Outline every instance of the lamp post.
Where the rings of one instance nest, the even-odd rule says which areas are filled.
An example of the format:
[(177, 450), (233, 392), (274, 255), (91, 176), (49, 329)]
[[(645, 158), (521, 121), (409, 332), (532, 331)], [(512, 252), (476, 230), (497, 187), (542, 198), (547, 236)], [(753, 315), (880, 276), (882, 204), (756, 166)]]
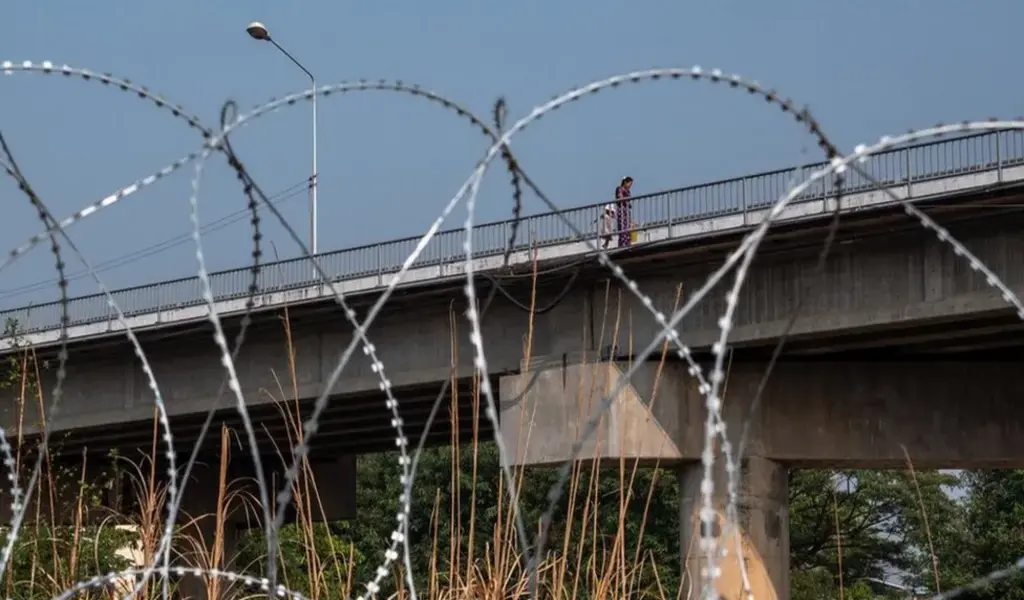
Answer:
[[(318, 215), (317, 192), (318, 177), (317, 168), (317, 97), (315, 93), (311, 98), (313, 117), (312, 144), (312, 175), (310, 179), (310, 249), (312, 254), (316, 255), (318, 251), (318, 240), (317, 229)], [(269, 42), (281, 52), (305, 73), (310, 78), (312, 88), (316, 88), (316, 81), (314, 75), (272, 38), (266, 26), (260, 22), (254, 20), (246, 28), (247, 33), (255, 40)]]

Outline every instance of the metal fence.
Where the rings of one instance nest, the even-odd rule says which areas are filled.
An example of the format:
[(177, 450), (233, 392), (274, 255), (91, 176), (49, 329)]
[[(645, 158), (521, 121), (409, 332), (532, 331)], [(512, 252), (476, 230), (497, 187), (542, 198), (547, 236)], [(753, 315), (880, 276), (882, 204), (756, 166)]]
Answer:
[[(654, 228), (766, 208), (781, 198), (790, 186), (825, 163), (818, 163), (634, 197), (631, 206), (633, 218), (644, 229)], [(1004, 168), (1024, 164), (1024, 132), (1015, 130), (976, 134), (895, 149), (875, 155), (861, 167), (884, 185), (899, 185)], [(398, 271), (421, 238), (414, 237), (320, 254), (317, 258), (324, 272), (337, 281), (374, 276), (381, 278)], [(566, 222), (595, 239), (602, 203), (528, 217), (521, 222), (518, 249), (526, 249), (531, 242), (540, 246), (557, 245), (580, 239)], [(112, 296), (127, 317), (203, 304), (197, 276), (113, 291)], [(259, 292), (267, 293), (316, 285), (308, 259), (300, 258), (264, 264), (259, 275)], [(21, 332), (28, 333), (57, 329), (60, 322), (60, 302), (53, 302), (0, 312), (0, 320), (16, 319)], [(464, 230), (454, 229), (437, 233), (412, 268), (431, 266), (464, 260), (462, 245)], [(503, 254), (511, 232), (512, 220), (479, 225), (472, 233), (476, 258)], [(72, 299), (68, 307), (71, 326), (114, 320), (114, 313), (101, 293)], [(251, 280), (251, 269), (245, 267), (211, 274), (211, 286), (218, 301), (246, 297)], [(799, 203), (834, 195), (831, 178), (824, 178), (796, 199)], [(844, 191), (848, 193), (871, 188), (872, 184), (856, 173), (848, 172)]]

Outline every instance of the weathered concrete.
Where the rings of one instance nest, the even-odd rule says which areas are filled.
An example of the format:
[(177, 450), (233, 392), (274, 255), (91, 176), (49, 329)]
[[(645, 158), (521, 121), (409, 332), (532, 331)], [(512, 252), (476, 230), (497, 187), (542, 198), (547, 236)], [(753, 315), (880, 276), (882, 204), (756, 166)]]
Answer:
[(312, 477), (316, 484), (317, 497), (311, 501), (312, 511), (311, 520), (318, 522), (335, 522), (357, 518), (356, 503), (357, 461), (354, 455), (336, 457), (329, 460), (311, 461), (310, 467)]
[[(622, 372), (620, 366), (612, 363), (571, 365), (567, 369), (556, 368), (501, 378), (500, 395), (502, 402), (501, 433), (517, 465), (539, 465), (563, 463), (572, 445), (581, 440), (586, 425), (602, 408), (602, 398), (610, 394)], [(681, 416), (678, 412), (684, 405), (677, 400), (686, 396), (686, 383), (674, 370), (664, 379), (654, 366), (646, 364), (614, 399), (609, 410), (600, 417), (597, 431), (581, 448), (581, 457), (588, 460), (601, 460), (621, 458), (664, 461), (676, 461), (682, 458), (677, 440)]]
[[(809, 467), (890, 468), (905, 465), (904, 448), (916, 465), (925, 468), (1024, 468), (1024, 438), (1017, 400), (1024, 385), (1024, 374), (1019, 363), (969, 362), (781, 362), (766, 385), (759, 411), (749, 418), (749, 407), (765, 367), (755, 363), (735, 363), (729, 374), (723, 416), (730, 437), (735, 444), (746, 419), (751, 418), (750, 453), (792, 466)], [(704, 444), (705, 407), (696, 382), (681, 363), (666, 363), (659, 374), (657, 363), (644, 363), (629, 385), (614, 399), (614, 409), (604, 418), (596, 441), (585, 444), (579, 457), (584, 460), (602, 460), (621, 457), (668, 463), (699, 460)], [(582, 420), (627, 367), (625, 363), (555, 367), (534, 373), (502, 377), (502, 399), (523, 397), (503, 410), (501, 434), (518, 464), (551, 464), (566, 460), (577, 438)], [(536, 383), (526, 388), (536, 374)]]
[(715, 583), (716, 596), (725, 600), (744, 600), (750, 597), (744, 590), (740, 560), (745, 564), (751, 593), (754, 598), (766, 600), (784, 600), (790, 598), (788, 487), (788, 471), (782, 464), (757, 457), (748, 457), (741, 462), (741, 486), (737, 491), (737, 528), (729, 528), (727, 516), (727, 480), (722, 460), (717, 461), (713, 474), (716, 492), (713, 497), (714, 525), (710, 530), (701, 527), (700, 512), (702, 504), (700, 491), (705, 469), (698, 463), (689, 463), (679, 468), (681, 546), (682, 552), (683, 598), (700, 599), (703, 582), (702, 575), (707, 569), (706, 556), (701, 547), (702, 534), (717, 540), (719, 549), (724, 549), (726, 554), (718, 558), (719, 575)]
[[(820, 220), (836, 209), (851, 216), (863, 210), (897, 206), (898, 200), (911, 199), (917, 202), (945, 196), (984, 192), (1024, 180), (1024, 167), (1017, 160), (1012, 166), (995, 163), (980, 165), (969, 171), (939, 171), (929, 175), (917, 174), (922, 180), (900, 182), (880, 181), (885, 190), (862, 184), (858, 189), (850, 189), (840, 198), (802, 199), (791, 204), (773, 220), (778, 224)], [(200, 283), (194, 278), (132, 289), (113, 291), (113, 295), (128, 315), (127, 323), (135, 332), (203, 321), (210, 310), (200, 300)], [(770, 212), (769, 204), (754, 206), (734, 198), (734, 209), (700, 218), (660, 219), (642, 225), (639, 234), (643, 243), (695, 240), (746, 230), (763, 222)], [(403, 287), (459, 281), (466, 271), (465, 257), (452, 246), (444, 249), (438, 246), (446, 233), (434, 238), (434, 247), (414, 263), (403, 279)], [(67, 332), (68, 338), (79, 342), (122, 332), (124, 326), (106, 310), (107, 301), (101, 294), (71, 300), (69, 309), (72, 325)], [(25, 340), (38, 347), (59, 340), (60, 303), (49, 304), (3, 311), (4, 318), (12, 318), (33, 331)], [(591, 246), (579, 238), (570, 235), (565, 237), (541, 238), (537, 249), (524, 244), (509, 256), (509, 264), (529, 265), (536, 255), (540, 261), (566, 258), (577, 259), (591, 253)], [(387, 251), (399, 253), (390, 261), (392, 268), (379, 268), (353, 274), (342, 267), (347, 276), (336, 284), (338, 290), (350, 297), (376, 292), (387, 285), (405, 254), (413, 249), (415, 240), (405, 240), (405, 244), (388, 247)], [(254, 298), (258, 308), (280, 308), (298, 303), (330, 302), (331, 292), (318, 284), (294, 289), (270, 290)], [(504, 262), (503, 252), (491, 252), (473, 259), (474, 272), (498, 271)], [(245, 310), (247, 300), (239, 295), (216, 302), (217, 314), (237, 316)], [(321, 262), (329, 277), (337, 259), (345, 263), (343, 251), (320, 256)], [(247, 279), (248, 273), (244, 269), (228, 274), (231, 278)], [(9, 348), (13, 340), (0, 338), (0, 350)], [(76, 308), (84, 310), (88, 316), (83, 324), (76, 322), (81, 316)], [(634, 199), (634, 204), (654, 200), (649, 197)], [(554, 215), (541, 215), (535, 218), (548, 219), (554, 224)], [(378, 259), (387, 244), (376, 249)], [(728, 192), (744, 194), (741, 187)], [(599, 207), (593, 206), (593, 215), (598, 217)], [(771, 197), (761, 201), (772, 203), (778, 199)], [(591, 231), (592, 240), (597, 240), (597, 231)], [(219, 286), (214, 284), (214, 294), (220, 293)], [(634, 209), (644, 213), (642, 204)], [(354, 259), (366, 258), (357, 254)]]
[(755, 598), (789, 598), (788, 467), (902, 468), (908, 456), (919, 468), (959, 468), (1024, 467), (1024, 439), (1018, 402), (1024, 379), (1019, 362), (818, 362), (779, 362), (765, 388), (758, 413), (749, 411), (766, 365), (739, 361), (728, 370), (722, 416), (734, 450), (747, 419), (752, 433), (741, 464), (737, 531), (725, 526), (727, 487), (723, 458), (718, 456), (714, 470), (716, 527), (702, 530), (699, 518), (706, 409), (696, 381), (683, 363), (641, 363), (636, 373), (614, 397), (593, 438), (580, 445), (582, 428), (631, 365), (623, 362), (575, 363), (500, 378), (500, 392), (504, 406), (500, 433), (516, 465), (549, 465), (566, 461), (580, 444), (577, 458), (586, 461), (639, 460), (677, 468), (680, 480), (680, 520), (685, 596), (699, 597), (704, 556), (699, 543), (701, 535), (715, 536), (728, 554), (720, 560), (716, 593), (723, 599), (745, 598), (738, 559), (745, 562)]
[[(1024, 437), (1021, 424), (1020, 390), (1024, 388), (1024, 370), (1015, 362), (872, 362), (781, 364), (768, 383), (761, 412), (755, 416), (755, 441), (764, 447), (764, 455), (794, 466), (821, 467), (837, 465), (852, 468), (905, 467), (904, 448), (918, 468), (1024, 468)], [(745, 403), (751, 398), (764, 370), (761, 365), (738, 365), (729, 380), (729, 398)]]
[[(795, 336), (824, 336), (871, 328), (893, 328), (921, 321), (956, 319), (1007, 308), (1006, 304), (966, 262), (930, 232), (922, 231), (904, 235), (864, 239), (839, 246), (829, 259), (822, 275), (815, 277), (817, 247), (799, 254), (758, 258), (741, 292), (730, 341), (740, 345), (777, 337), (783, 331), (800, 295), (812, 285), (791, 334)], [(1020, 295), (1024, 295), (1024, 241), (1014, 226), (991, 224), (991, 228), (953, 228), (959, 239)], [(675, 279), (640, 279), (640, 289), (652, 298), (654, 306), (668, 314), (676, 304), (679, 285), (687, 296), (699, 288), (717, 264), (705, 266), (681, 266)], [(685, 342), (695, 347), (707, 347), (718, 338), (717, 322), (725, 310), (724, 289), (709, 295), (681, 324)], [(660, 330), (637, 300), (623, 292), (620, 306), (613, 304), (608, 315), (598, 315), (597, 326), (612, 332), (616, 317), (629, 318), (631, 337), (643, 344)]]
[[(742, 292), (730, 340), (738, 345), (768, 343), (782, 332), (800, 291), (814, 284), (794, 329), (795, 337), (822, 341), (854, 332), (894, 330), (924, 323), (950, 323), (1007, 310), (1003, 299), (945, 245), (926, 232), (851, 240), (837, 247), (820, 279), (813, 278), (814, 250), (759, 258)], [(472, 373), (473, 352), (462, 310), (462, 291), (454, 288), (450, 296), (426, 303), (397, 305), (384, 311), (368, 331), (394, 387), (443, 382), (455, 366), (460, 376)], [(651, 314), (629, 293), (593, 280), (581, 282), (554, 308), (533, 320), (532, 355), (573, 355), (609, 344), (616, 334), (620, 348), (644, 346), (659, 330)], [(124, 342), (98, 352), (72, 353), (62, 411), (53, 424), (59, 430), (147, 420), (152, 416), (152, 393)], [(209, 333), (200, 330), (192, 334), (142, 340), (171, 415), (202, 413), (212, 405), (224, 376)], [(352, 334), (336, 310), (294, 324), (292, 337), (296, 353), (296, 387), (300, 398), (314, 398)], [(267, 404), (282, 395), (278, 381), (290, 381), (284, 331), (278, 323), (252, 329), (236, 364), (248, 403)], [(950, 226), (951, 230), (1016, 291), (1024, 296), (1024, 241), (1015, 222), (988, 222)], [(526, 314), (499, 296), (482, 325), (491, 373), (519, 371), (529, 321)], [(713, 267), (705, 261), (682, 262), (673, 274), (644, 275), (644, 266), (630, 269), (656, 308), (669, 313), (676, 304), (679, 285), (687, 294), (699, 287)], [(685, 341), (695, 348), (708, 347), (718, 337), (717, 322), (725, 305), (720, 291), (712, 294), (681, 323)], [(357, 350), (332, 393), (343, 394), (377, 391), (380, 383), (362, 352)], [(559, 292), (550, 283), (537, 302), (543, 304)], [(0, 418), (0, 425), (11, 426), (15, 416), (6, 411)], [(53, 371), (46, 372), (46, 389), (52, 389)], [(453, 325), (458, 346), (454, 356), (451, 345)], [(221, 400), (223, 407), (234, 401), (225, 395)], [(665, 268), (663, 263), (653, 262), (649, 268)]]
[[(231, 458), (227, 464), (222, 487), (220, 466), (217, 462), (196, 464), (181, 500), (181, 513), (178, 520), (183, 526), (176, 543), (176, 561), (190, 567), (230, 569), (235, 566), (238, 539), (245, 529), (263, 527), (253, 466), (248, 456), (240, 455)], [(356, 460), (352, 455), (309, 464), (317, 491), (314, 498), (302, 498), (311, 511), (307, 518), (313, 522), (332, 522), (355, 519)], [(224, 581), (186, 576), (179, 581), (179, 590), (183, 598), (206, 599), (210, 590), (218, 590), (216, 597), (225, 597), (228, 584)], [(272, 503), (281, 487), (284, 469), (277, 457), (263, 456), (262, 460)], [(275, 506), (275, 510), (289, 510), (287, 522), (293, 521), (295, 510)]]
[[(223, 474), (224, 481), (222, 486), (220, 464), (197, 464), (193, 469), (184, 494), (181, 498), (179, 522), (182, 526), (174, 545), (174, 563), (188, 567), (206, 569), (232, 569), (237, 555), (237, 544), (240, 531), (244, 524), (245, 508), (234, 490), (229, 463)], [(199, 600), (224, 597), (226, 582), (220, 582), (212, 578), (187, 575), (178, 582), (178, 592), (183, 599)]]

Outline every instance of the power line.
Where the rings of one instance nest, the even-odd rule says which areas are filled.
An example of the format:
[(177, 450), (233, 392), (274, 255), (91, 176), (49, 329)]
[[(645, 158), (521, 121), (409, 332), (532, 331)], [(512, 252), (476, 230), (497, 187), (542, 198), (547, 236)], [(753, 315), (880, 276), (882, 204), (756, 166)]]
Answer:
[[(96, 273), (104, 272), (139, 261), (164, 252), (173, 248), (192, 241), (192, 233), (188, 232), (165, 240), (156, 244), (102, 262), (94, 267)], [(48, 279), (5, 290), (0, 290), (0, 300), (16, 297), (55, 286), (57, 282), (55, 279)], [(247, 208), (227, 215), (202, 226), (199, 230), (204, 233), (216, 232), (251, 215), (251, 211)], [(308, 189), (308, 178), (274, 194), (269, 198), (270, 202), (276, 205), (298, 196)], [(66, 277), (68, 283), (88, 276), (89, 271), (78, 271)]]

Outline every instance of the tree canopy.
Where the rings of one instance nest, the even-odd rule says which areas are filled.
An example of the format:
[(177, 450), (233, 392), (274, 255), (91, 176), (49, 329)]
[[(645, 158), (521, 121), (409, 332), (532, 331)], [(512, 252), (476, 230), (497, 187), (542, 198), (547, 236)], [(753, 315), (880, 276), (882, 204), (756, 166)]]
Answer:
[[(903, 471), (793, 470), (790, 474), (790, 533), (792, 597), (797, 600), (839, 598), (842, 584), (844, 598), (905, 597), (906, 593), (882, 583), (887, 582), (926, 594), (946, 591), (1013, 563), (1024, 554), (1024, 471), (951, 473), (935, 471)], [(616, 543), (631, 565), (647, 557), (650, 567), (635, 576), (637, 590), (658, 585), (669, 591), (680, 586), (678, 483), (672, 470), (655, 468), (634, 469), (630, 463), (621, 468), (576, 472), (553, 520), (548, 550), (571, 557), (571, 570), (597, 564), (608, 566)], [(422, 585), (428, 585), (431, 571), (448, 580), (465, 577), (470, 564), (499, 545), (514, 543), (514, 533), (508, 522), (506, 496), (494, 446), (482, 443), (477, 453), (440, 448), (427, 451), (420, 463), (410, 519), (413, 568)], [(398, 496), (397, 463), (392, 455), (364, 456), (359, 461), (358, 520), (338, 537), (355, 545), (366, 559), (355, 567), (360, 580), (371, 575), (394, 527)], [(552, 469), (527, 470), (519, 487), (524, 519), (535, 527), (553, 479)], [(1024, 597), (1022, 582), (1015, 581), (974, 594), (973, 598)]]

